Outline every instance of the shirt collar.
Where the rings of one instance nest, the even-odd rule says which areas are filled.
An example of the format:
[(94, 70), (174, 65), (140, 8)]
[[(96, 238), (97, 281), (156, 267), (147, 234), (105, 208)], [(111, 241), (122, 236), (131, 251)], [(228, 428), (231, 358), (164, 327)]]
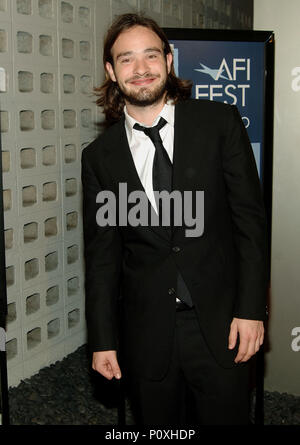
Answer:
[[(159, 114), (151, 126), (155, 126), (158, 122), (160, 118), (161, 117), (162, 117), (166, 120), (168, 124), (174, 126), (174, 111), (175, 107), (174, 104), (168, 102), (164, 106)], [(133, 133), (133, 127), (135, 123), (139, 123), (141, 125), (145, 126), (140, 122), (136, 120), (128, 114), (127, 109), (125, 104), (124, 108), (125, 120), (125, 127), (127, 131), (127, 133), (129, 137), (129, 143), (130, 145), (132, 139)]]

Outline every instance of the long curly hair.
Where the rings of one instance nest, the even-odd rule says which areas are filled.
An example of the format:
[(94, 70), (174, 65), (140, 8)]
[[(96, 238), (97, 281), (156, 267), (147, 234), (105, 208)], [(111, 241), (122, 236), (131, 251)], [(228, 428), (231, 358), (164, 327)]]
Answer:
[[(116, 18), (108, 30), (104, 40), (103, 57), (103, 63), (105, 68), (107, 61), (113, 66), (113, 61), (111, 49), (119, 35), (124, 31), (136, 26), (143, 26), (155, 32), (163, 42), (164, 55), (166, 56), (171, 50), (168, 40), (163, 30), (159, 27), (155, 21), (142, 15), (129, 13), (131, 14), (124, 14)], [(122, 92), (121, 92), (117, 83), (112, 81), (106, 71), (106, 79), (100, 87), (95, 87), (94, 91), (97, 97), (96, 104), (103, 108), (103, 112), (105, 116), (105, 121), (101, 124), (108, 127), (119, 120), (122, 116), (125, 103)], [(172, 61), (171, 69), (167, 79), (166, 88), (166, 101), (171, 100), (176, 103), (180, 100), (188, 99), (191, 95), (192, 82), (188, 80), (179, 79), (175, 74), (174, 65)]]

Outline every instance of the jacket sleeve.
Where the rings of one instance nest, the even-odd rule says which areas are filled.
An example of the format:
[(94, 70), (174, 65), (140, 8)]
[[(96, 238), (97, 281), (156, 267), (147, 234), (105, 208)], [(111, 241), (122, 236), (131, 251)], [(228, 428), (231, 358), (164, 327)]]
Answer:
[(120, 235), (117, 226), (109, 226), (101, 227), (97, 224), (96, 215), (99, 206), (96, 202), (96, 196), (102, 190), (93, 168), (91, 167), (85, 151), (82, 152), (82, 169), (83, 211), (84, 250), (85, 264), (85, 306), (88, 336), (89, 349), (92, 351), (111, 350), (116, 350), (118, 346), (118, 326), (117, 305), (120, 292), (121, 258), (122, 248)]
[(267, 226), (261, 186), (252, 149), (247, 132), (236, 106), (228, 106), (229, 110), (225, 124), (226, 142), (223, 148), (223, 170), (227, 191), (227, 195), (232, 217), (234, 242), (237, 254), (238, 278), (238, 289), (234, 310), (234, 317), (248, 319), (263, 320), (267, 318), (266, 303), (268, 280), (268, 260), (267, 237)]

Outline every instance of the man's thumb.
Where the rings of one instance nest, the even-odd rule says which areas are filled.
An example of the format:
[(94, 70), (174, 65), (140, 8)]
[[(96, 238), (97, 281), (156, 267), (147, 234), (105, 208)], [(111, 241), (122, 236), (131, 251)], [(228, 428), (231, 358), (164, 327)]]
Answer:
[(118, 364), (117, 358), (113, 358), (111, 361), (111, 365), (114, 377), (118, 379), (122, 378), (121, 377), (121, 372), (120, 368)]

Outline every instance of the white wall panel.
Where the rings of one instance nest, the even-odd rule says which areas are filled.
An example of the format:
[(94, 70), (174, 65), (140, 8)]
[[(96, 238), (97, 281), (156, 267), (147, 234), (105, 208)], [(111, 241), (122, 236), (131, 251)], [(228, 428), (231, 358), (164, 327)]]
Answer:
[[(6, 210), (4, 214), (6, 234), (6, 257), (8, 288), (9, 322), (7, 326), (8, 338), (8, 372), (10, 385), (16, 385), (22, 379), (31, 375), (57, 358), (61, 359), (66, 353), (66, 338), (74, 332), (77, 340), (72, 343), (73, 348), (80, 346), (84, 340), (85, 326), (83, 307), (84, 299), (80, 163), (82, 142), (88, 143), (95, 138), (95, 105), (91, 96), (95, 75), (95, 0), (86, 1), (80, 0), (14, 0), (0, 4), (0, 40), (1, 66), (4, 71), (4, 91), (0, 93), (1, 107), (4, 194)], [(65, 307), (74, 303), (80, 314), (77, 323), (75, 316), (70, 329), (66, 330), (68, 313)], [(71, 281), (78, 276), (78, 282)]]

